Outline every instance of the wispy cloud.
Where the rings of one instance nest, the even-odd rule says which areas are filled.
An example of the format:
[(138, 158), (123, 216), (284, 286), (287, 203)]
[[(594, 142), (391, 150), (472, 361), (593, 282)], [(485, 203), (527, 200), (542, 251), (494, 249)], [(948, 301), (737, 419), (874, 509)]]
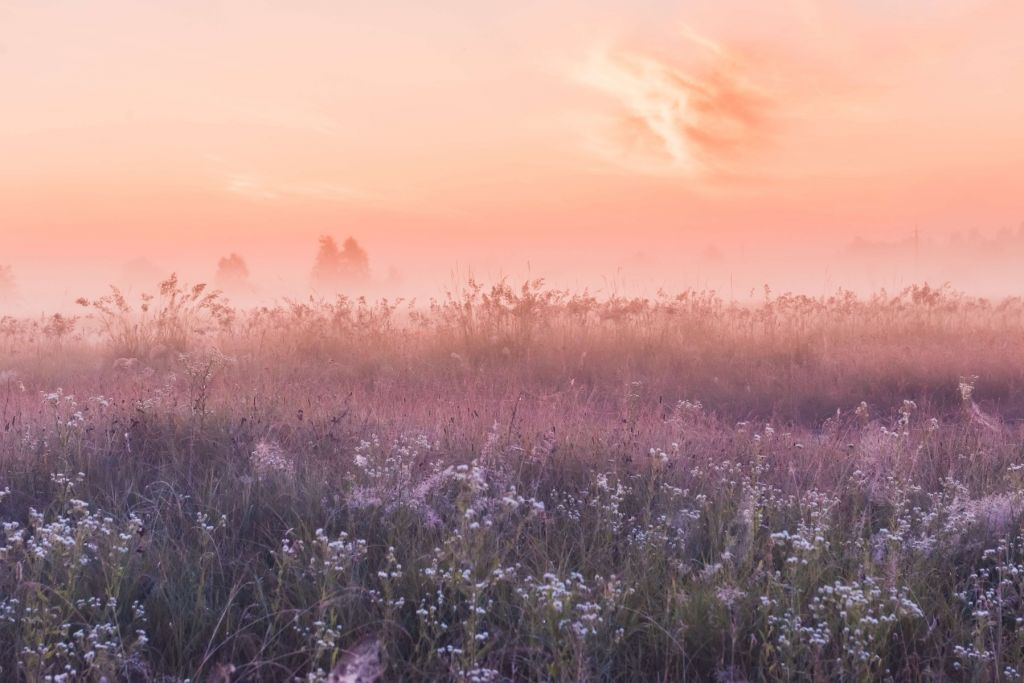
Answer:
[(228, 173), (224, 181), (224, 191), (253, 200), (268, 201), (299, 198), (313, 200), (339, 202), (360, 201), (366, 198), (362, 193), (349, 186), (330, 182), (316, 181), (307, 182), (285, 181), (272, 181), (252, 173)]
[(683, 30), (681, 40), (687, 51), (677, 60), (636, 50), (604, 49), (596, 52), (579, 76), (583, 83), (611, 97), (613, 106), (595, 140), (598, 151), (618, 163), (647, 171), (696, 175), (726, 171), (743, 157), (744, 152), (763, 142), (769, 134), (773, 101), (770, 92), (753, 78), (752, 71), (744, 61), (713, 41), (689, 30)]

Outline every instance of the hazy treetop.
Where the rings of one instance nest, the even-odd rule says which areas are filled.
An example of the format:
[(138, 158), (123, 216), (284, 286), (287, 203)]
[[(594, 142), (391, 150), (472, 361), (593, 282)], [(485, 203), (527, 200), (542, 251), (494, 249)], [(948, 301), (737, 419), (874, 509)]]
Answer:
[(340, 249), (333, 237), (324, 235), (320, 238), (318, 250), (311, 274), (311, 283), (314, 289), (321, 291), (337, 291), (347, 286), (368, 284), (370, 277), (369, 259), (367, 253), (354, 238), (348, 236)]

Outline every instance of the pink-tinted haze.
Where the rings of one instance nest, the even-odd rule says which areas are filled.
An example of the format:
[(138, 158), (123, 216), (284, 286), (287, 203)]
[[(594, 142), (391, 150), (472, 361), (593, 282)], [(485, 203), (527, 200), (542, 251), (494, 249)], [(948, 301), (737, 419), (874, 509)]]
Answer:
[(0, 265), (11, 264), (23, 292), (63, 299), (117, 278), (125, 263), (138, 259), (197, 278), (210, 278), (218, 258), (237, 250), (267, 291), (296, 291), (306, 284), (318, 234), (355, 235), (369, 252), (376, 277), (436, 288), (458, 273), (548, 275), (565, 284), (743, 287), (766, 281), (817, 292), (837, 285), (890, 286), (927, 276), (992, 291), (1013, 291), (1016, 265), (987, 263), (1024, 244), (1017, 230), (1024, 217), (1024, 2), (996, 0), (803, 0), (757, 1), (567, 0), (560, 2), (241, 0), (0, 0)]

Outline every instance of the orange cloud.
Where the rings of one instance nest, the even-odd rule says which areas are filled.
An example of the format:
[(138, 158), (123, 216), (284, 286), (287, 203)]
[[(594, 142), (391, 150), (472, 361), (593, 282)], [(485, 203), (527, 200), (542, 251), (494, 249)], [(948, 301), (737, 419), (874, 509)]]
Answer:
[(756, 81), (751, 69), (744, 61), (706, 38), (686, 32), (689, 64), (633, 50), (606, 50), (596, 55), (580, 77), (583, 82), (614, 99), (615, 112), (597, 141), (599, 150), (605, 155), (628, 167), (639, 167), (651, 172), (697, 175), (725, 171), (743, 159), (744, 152), (762, 144), (770, 136), (773, 99), (768, 89)]

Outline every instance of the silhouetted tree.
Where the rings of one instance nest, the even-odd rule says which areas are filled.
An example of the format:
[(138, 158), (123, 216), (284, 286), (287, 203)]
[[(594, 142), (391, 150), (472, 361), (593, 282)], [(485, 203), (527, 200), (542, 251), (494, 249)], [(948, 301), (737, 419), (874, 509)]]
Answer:
[(370, 276), (369, 260), (367, 252), (360, 246), (354, 238), (350, 237), (345, 240), (343, 245), (342, 256), (342, 265), (343, 275), (346, 280), (354, 282), (364, 282), (368, 280)]
[(228, 256), (219, 259), (215, 280), (215, 286), (228, 292), (236, 292), (249, 288), (249, 270), (243, 258), (236, 253), (232, 253)]
[(353, 237), (347, 238), (340, 249), (334, 239), (329, 236), (321, 236), (319, 248), (311, 275), (313, 287), (320, 290), (334, 291), (346, 286), (366, 284), (369, 280), (370, 274), (368, 254)]
[(311, 274), (312, 286), (317, 289), (335, 287), (338, 283), (338, 276), (340, 269), (341, 252), (335, 240), (329, 236), (321, 236), (319, 240), (319, 247)]

